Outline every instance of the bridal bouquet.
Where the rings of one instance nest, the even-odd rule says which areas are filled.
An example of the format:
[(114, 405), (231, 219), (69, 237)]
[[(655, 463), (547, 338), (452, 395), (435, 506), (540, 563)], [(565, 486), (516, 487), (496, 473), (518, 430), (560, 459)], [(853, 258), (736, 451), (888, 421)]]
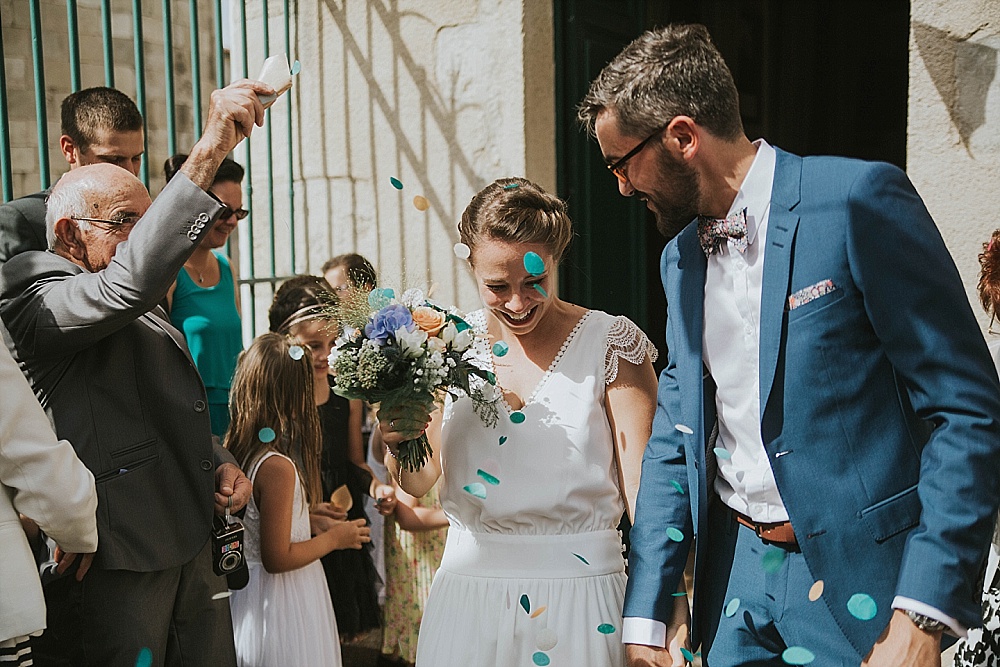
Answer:
[[(335, 393), (350, 399), (360, 399), (384, 406), (410, 404), (430, 405), (443, 399), (445, 392), (457, 397), (464, 394), (470, 397), (476, 412), (486, 425), (493, 426), (498, 419), (496, 379), (493, 373), (473, 363), (474, 331), (455, 309), (446, 310), (428, 301), (420, 290), (408, 289), (397, 299), (394, 290), (376, 287), (372, 292), (351, 291), (341, 296), (332, 313), (342, 327), (342, 334), (337, 340), (330, 356), (330, 366), (334, 371)], [(398, 460), (402, 469), (412, 472), (421, 469), (430, 454), (426, 433), (417, 438), (400, 443)]]

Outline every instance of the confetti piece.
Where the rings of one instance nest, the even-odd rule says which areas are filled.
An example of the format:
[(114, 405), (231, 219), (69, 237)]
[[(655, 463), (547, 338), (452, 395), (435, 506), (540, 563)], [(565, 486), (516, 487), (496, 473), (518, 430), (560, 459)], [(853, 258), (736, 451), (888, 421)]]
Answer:
[(670, 483), (673, 488), (679, 493), (683, 495), (685, 492), (683, 486), (679, 482), (675, 480), (671, 480)]
[(430, 208), (430, 203), (425, 197), (420, 195), (416, 195), (413, 199), (413, 204), (416, 209), (421, 212), (426, 211)]
[(291, 358), (296, 361), (301, 360), (304, 355), (304, 351), (302, 347), (297, 345), (293, 345), (289, 347), (288, 353)]
[(761, 562), (763, 570), (767, 573), (774, 573), (778, 571), (786, 560), (787, 554), (784, 550), (775, 547), (771, 547), (763, 554)]
[(539, 667), (547, 667), (550, 663), (550, 659), (545, 653), (541, 652), (537, 652), (532, 655), (532, 660), (535, 665)]
[(724, 611), (724, 615), (727, 617), (733, 617), (739, 609), (741, 600), (737, 597), (729, 601), (729, 603), (725, 606)]
[(536, 284), (532, 287), (544, 298), (548, 298), (548, 295), (545, 289), (539, 284)]
[(718, 458), (728, 460), (732, 456), (730, 452), (724, 448), (717, 447), (712, 450)]
[(675, 424), (675, 429), (680, 432), (687, 434), (693, 434), (693, 430), (689, 427), (685, 425), (681, 424)]
[(519, 411), (515, 411), (510, 414), (510, 421), (516, 424), (519, 424), (524, 422), (526, 418), (523, 412)]
[(578, 554), (574, 553), (573, 555), (586, 565), (590, 565), (588, 561), (582, 556)]
[(463, 487), (463, 491), (464, 490), (471, 495), (481, 499), (486, 499), (486, 491), (485, 487), (482, 483), (476, 482)]
[(607, 623), (603, 623), (597, 626), (597, 631), (602, 634), (608, 635), (609, 634), (613, 634), (615, 631), (615, 626)]
[(519, 603), (526, 613), (530, 613), (530, 602), (528, 597), (526, 594), (522, 594), (519, 599)]
[(683, 658), (689, 662), (694, 662), (694, 655), (687, 649), (682, 647), (680, 650), (682, 654)]
[(454, 253), (459, 259), (463, 259), (467, 260), (471, 255), (471, 250), (469, 246), (461, 242), (454, 244), (453, 249)]
[(499, 439), (499, 445), (502, 446), (507, 440), (507, 436), (500, 436)]
[(824, 590), (824, 580), (817, 580), (810, 588), (808, 594), (808, 599), (811, 601), (815, 601), (819, 599), (822, 595)]
[(144, 647), (139, 651), (135, 665), (137, 667), (151, 667), (153, 659), (152, 651), (148, 648)]
[(390, 177), (390, 182), (393, 187), (398, 190), (403, 190), (403, 185), (401, 181), (394, 177)]
[(492, 485), (499, 485), (500, 481), (497, 477), (481, 469), (477, 469), (477, 475), (481, 477), (483, 480)]
[(272, 442), (276, 439), (276, 434), (274, 430), (268, 427), (265, 427), (260, 429), (258, 433), (258, 437), (261, 442), (266, 444)]
[(219, 593), (214, 594), (211, 599), (214, 600), (219, 600), (227, 598), (231, 596), (232, 592), (227, 590)]
[(509, 346), (506, 342), (502, 341), (497, 341), (492, 347), (493, 354), (498, 357), (502, 357), (506, 355), (509, 350)]
[(298, 74), (301, 70), (301, 64), (299, 60), (295, 60), (291, 67), (290, 74), (294, 76)]
[(518, 188), (520, 184), (518, 183), (511, 183), (504, 186), (503, 187), (504, 190), (509, 190)]
[(523, 262), (525, 270), (530, 274), (534, 276), (540, 275), (545, 272), (545, 264), (541, 257), (536, 252), (530, 251), (524, 254)]
[(537, 648), (541, 651), (549, 651), (557, 645), (558, 641), (557, 633), (549, 628), (543, 628), (537, 632), (535, 643)]
[(510, 609), (511, 604), (510, 599), (510, 593), (511, 592), (507, 591), (506, 596), (506, 605), (507, 609)]
[(547, 606), (542, 606), (538, 608), (534, 611), (534, 612), (530, 614), (530, 618), (536, 618), (543, 613), (547, 608)]
[(683, 533), (678, 529), (674, 527), (671, 527), (666, 530), (667, 537), (671, 540), (675, 542), (682, 542), (684, 538)]
[(676, 593), (672, 593), (672, 597), (686, 597), (686, 592), (674, 592)]
[(812, 663), (815, 659), (815, 655), (809, 650), (799, 646), (792, 646), (785, 649), (782, 654), (782, 658), (785, 663), (791, 665), (806, 665)]
[(873, 619), (877, 613), (877, 605), (874, 599), (869, 595), (863, 593), (859, 593), (851, 596), (847, 604), (847, 608), (851, 615), (860, 620), (865, 621)]

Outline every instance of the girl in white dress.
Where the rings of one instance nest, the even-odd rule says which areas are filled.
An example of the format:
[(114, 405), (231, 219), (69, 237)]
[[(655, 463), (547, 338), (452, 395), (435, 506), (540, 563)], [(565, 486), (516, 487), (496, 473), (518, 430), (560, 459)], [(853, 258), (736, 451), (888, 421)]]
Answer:
[(564, 203), (525, 179), (499, 179), (475, 196), (463, 215), (459, 230), (485, 306), (468, 319), (479, 335), (477, 354), (496, 374), (500, 391), (500, 417), (495, 426), (484, 425), (467, 397), (449, 401), (432, 417), (412, 405), (380, 413), (380, 428), (391, 454), (398, 443), (426, 429), (434, 451), (431, 459), (419, 472), (404, 472), (390, 459), (390, 470), (407, 492), (420, 496), (441, 476), (441, 500), (450, 524), (444, 556), (424, 612), (417, 651), (417, 667), (440, 667), (444, 665), (618, 667), (624, 665), (622, 610), (626, 579), (618, 524), (625, 508), (632, 514), (642, 458), (655, 407), (656, 380), (651, 361), (657, 352), (643, 333), (626, 318), (588, 310), (555, 298), (555, 269), (573, 234)]
[(319, 558), (336, 549), (360, 549), (370, 538), (364, 519), (330, 522), (314, 537), (310, 538), (309, 506), (322, 503), (319, 474), (321, 441), (318, 414), (314, 404), (312, 363), (309, 349), (282, 335), (270, 333), (259, 336), (239, 358), (232, 386), (230, 405), (232, 417), (225, 444), (247, 472), (254, 490), (245, 515), (244, 556), (249, 566), (249, 583), (244, 589), (233, 591), (230, 602), (239, 667), (298, 665), (341, 667), (341, 660), (336, 623), (326, 579)]

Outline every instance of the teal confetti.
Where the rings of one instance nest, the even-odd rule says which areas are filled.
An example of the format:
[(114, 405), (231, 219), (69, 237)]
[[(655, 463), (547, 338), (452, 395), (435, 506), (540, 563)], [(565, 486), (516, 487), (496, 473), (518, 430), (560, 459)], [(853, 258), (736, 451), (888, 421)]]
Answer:
[(492, 347), (493, 354), (498, 357), (502, 357), (506, 355), (509, 350), (509, 346), (506, 342), (502, 341), (497, 341)]
[(464, 486), (463, 488), (466, 492), (475, 497), (482, 499), (486, 499), (486, 491), (485, 486), (481, 483), (477, 482)]
[(545, 271), (545, 264), (541, 257), (536, 252), (530, 251), (524, 255), (523, 262), (526, 271), (533, 276), (542, 275)]
[(809, 650), (799, 646), (792, 646), (785, 649), (782, 654), (782, 658), (785, 663), (791, 665), (806, 665), (812, 663), (815, 659), (815, 655)]
[(510, 421), (516, 424), (519, 424), (524, 422), (526, 418), (523, 412), (519, 411), (515, 411), (510, 414)]
[(686, 592), (674, 592), (676, 593), (672, 593), (672, 597), (686, 597)]
[(394, 177), (390, 177), (390, 182), (393, 187), (398, 190), (403, 190), (403, 185), (401, 181)]
[(679, 493), (683, 495), (685, 492), (683, 486), (679, 482), (675, 480), (671, 480), (670, 483), (673, 488)]
[(526, 613), (530, 613), (530, 602), (528, 597), (526, 594), (522, 594), (522, 596), (520, 596), (519, 603)]
[(689, 662), (694, 662), (694, 655), (687, 649), (682, 647), (680, 650), (683, 658)]
[(144, 647), (139, 652), (135, 663), (135, 667), (151, 667), (153, 659), (153, 657), (151, 649)]
[(478, 469), (476, 474), (488, 483), (495, 486), (500, 484), (500, 480), (496, 477), (485, 471), (481, 469)]
[(573, 555), (586, 565), (590, 565), (588, 561), (582, 556), (578, 554), (574, 553)]
[(288, 352), (291, 358), (296, 361), (301, 360), (304, 355), (304, 351), (302, 347), (298, 345), (291, 345)]
[(720, 447), (717, 447), (712, 450), (718, 458), (728, 460), (732, 456), (730, 452), (724, 448)]
[(606, 635), (615, 633), (615, 626), (607, 623), (603, 623), (598, 626), (597, 629), (598, 632)]
[(550, 659), (545, 653), (541, 652), (535, 652), (532, 656), (533, 663), (539, 667), (547, 667), (550, 663)]
[(724, 609), (724, 615), (727, 617), (733, 617), (739, 608), (741, 603), (740, 599), (738, 597), (731, 599)]
[(548, 295), (545, 289), (539, 284), (536, 284), (532, 287), (544, 298), (548, 298)]
[(266, 444), (273, 442), (276, 438), (276, 434), (274, 430), (268, 427), (265, 427), (260, 429), (258, 433), (258, 437), (261, 442)]
[(509, 190), (518, 188), (520, 184), (518, 183), (512, 183), (504, 186), (503, 187), (504, 190)]
[(500, 436), (499, 439), (499, 445), (502, 446), (507, 440), (507, 436)]
[(774, 547), (770, 547), (764, 554), (761, 561), (762, 567), (765, 573), (774, 573), (778, 571), (786, 560), (787, 554), (784, 550)]
[(847, 608), (851, 615), (860, 620), (865, 621), (873, 619), (877, 614), (877, 605), (874, 599), (869, 595), (863, 593), (859, 593), (851, 596), (847, 604)]
[(684, 538), (683, 533), (678, 529), (674, 527), (671, 527), (666, 530), (667, 537), (671, 540), (675, 542), (682, 542)]
[(297, 75), (301, 70), (301, 64), (299, 60), (295, 60), (291, 67), (290, 74), (293, 76)]

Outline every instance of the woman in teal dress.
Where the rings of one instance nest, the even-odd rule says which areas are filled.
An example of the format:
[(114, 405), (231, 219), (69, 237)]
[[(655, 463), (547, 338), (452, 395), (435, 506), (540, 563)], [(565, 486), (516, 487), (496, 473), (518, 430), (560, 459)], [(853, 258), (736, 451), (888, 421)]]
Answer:
[[(237, 224), (248, 212), (242, 208), (242, 182), (244, 171), (239, 164), (227, 158), (219, 168), (209, 192), (221, 201), (226, 207), (214, 227), (206, 234), (179, 274), (167, 297), (171, 322), (184, 334), (193, 359), (205, 384), (213, 434), (222, 438), (229, 424), (229, 390), (238, 355), (242, 349), (242, 330), (237, 279), (228, 258), (218, 248), (223, 247)], [(182, 164), (187, 155), (175, 155), (167, 160), (164, 169), (168, 181)]]

